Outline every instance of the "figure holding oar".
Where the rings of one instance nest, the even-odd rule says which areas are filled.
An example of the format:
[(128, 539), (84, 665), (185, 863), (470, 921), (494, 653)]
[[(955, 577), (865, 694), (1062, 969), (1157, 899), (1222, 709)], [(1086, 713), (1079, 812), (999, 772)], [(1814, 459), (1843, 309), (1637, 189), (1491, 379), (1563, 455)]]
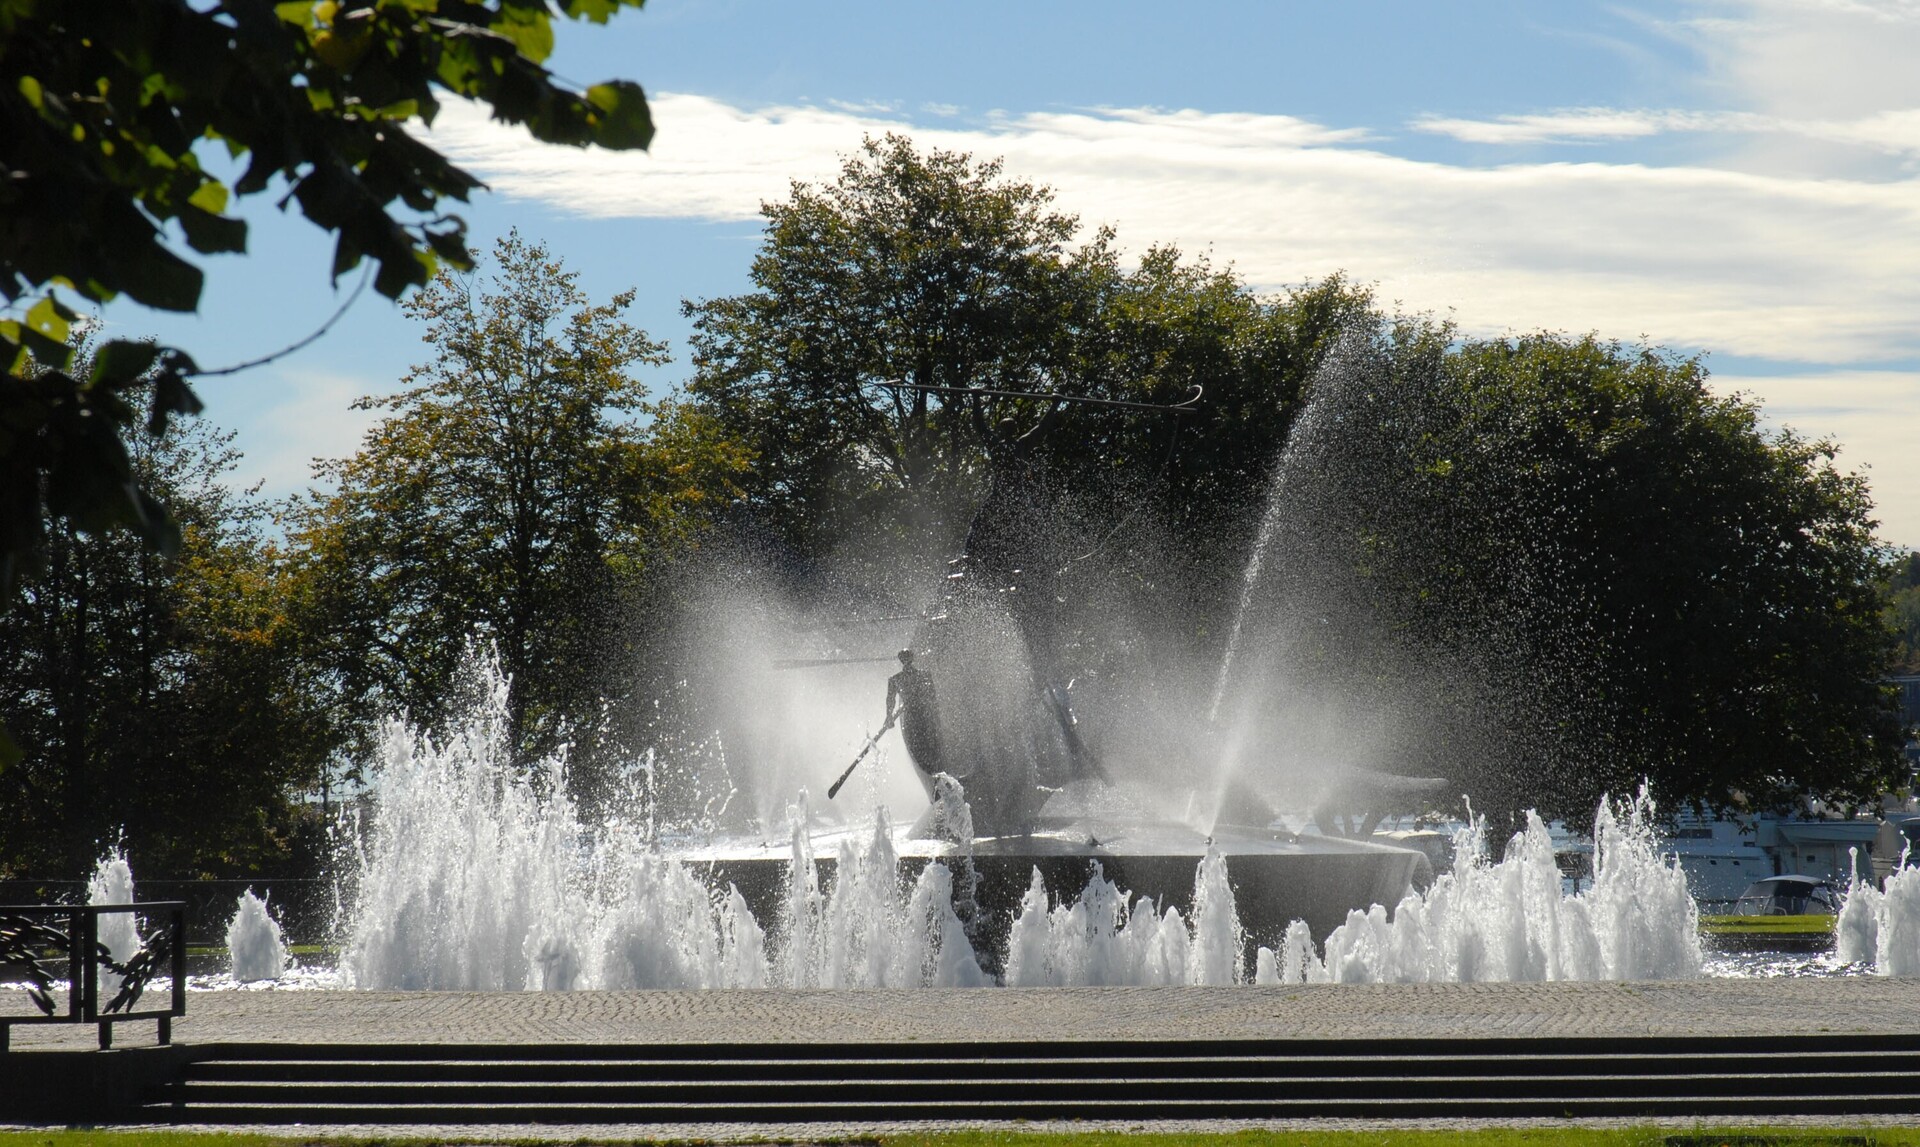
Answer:
[(933, 798), (932, 777), (942, 771), (948, 772), (941, 735), (937, 701), (931, 674), (914, 666), (914, 652), (911, 648), (901, 650), (898, 656), (902, 669), (889, 678), (886, 705), (888, 722), (900, 719), (904, 743), (931, 802)]
[(907, 751), (930, 802), (933, 798), (933, 776), (942, 771), (944, 765), (937, 702), (931, 674), (914, 666), (914, 652), (904, 648), (897, 656), (903, 668), (888, 679), (885, 721), (828, 791), (829, 800), (834, 797), (854, 770), (895, 722), (900, 722)]

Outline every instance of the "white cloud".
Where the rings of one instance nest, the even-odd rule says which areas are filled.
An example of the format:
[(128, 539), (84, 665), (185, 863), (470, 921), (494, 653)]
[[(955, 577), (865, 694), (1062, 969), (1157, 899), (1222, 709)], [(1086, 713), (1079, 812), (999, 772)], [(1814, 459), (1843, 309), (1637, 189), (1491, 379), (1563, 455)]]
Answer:
[(1888, 110), (1848, 120), (1796, 120), (1747, 112), (1703, 112), (1676, 110), (1577, 108), (1535, 114), (1505, 115), (1489, 119), (1446, 118), (1428, 114), (1408, 124), (1414, 130), (1476, 144), (1502, 145), (1581, 144), (1635, 140), (1671, 133), (1711, 133), (1789, 136), (1852, 145), (1895, 156), (1920, 154), (1920, 109)]
[(1843, 470), (1865, 470), (1872, 488), (1884, 540), (1920, 549), (1920, 450), (1916, 450), (1916, 415), (1920, 413), (1920, 373), (1896, 371), (1834, 371), (1788, 376), (1714, 375), (1710, 382), (1718, 393), (1746, 392), (1761, 400), (1767, 421), (1791, 428), (1811, 438), (1829, 438), (1841, 446), (1837, 462)]
[(1280, 115), (1127, 109), (997, 116), (971, 128), (939, 127), (811, 107), (737, 108), (702, 96), (666, 94), (655, 98), (660, 134), (651, 155), (541, 147), (461, 106), (445, 110), (434, 141), (502, 191), (589, 216), (741, 220), (755, 217), (760, 201), (784, 197), (790, 180), (829, 179), (864, 134), (907, 129), (921, 145), (1006, 157), (1008, 172), (1055, 186), (1062, 204), (1090, 222), (1112, 222), (1135, 249), (1160, 240), (1215, 250), (1257, 286), (1277, 287), (1343, 270), (1410, 308), (1453, 312), (1470, 332), (1541, 328), (1588, 331), (1780, 361), (1862, 364), (1920, 354), (1920, 275), (1920, 180), (1856, 181), (1761, 175), (1696, 167), (1557, 162), (1477, 168), (1418, 161), (1360, 145), (1368, 135)]
[(1418, 118), (1409, 125), (1415, 130), (1479, 144), (1523, 144), (1614, 141), (1647, 137), (1677, 130), (1698, 130), (1700, 117), (1686, 113), (1589, 107), (1566, 109), (1546, 113), (1500, 116), (1490, 120), (1451, 118), (1429, 115)]
[(279, 497), (301, 491), (314, 483), (311, 469), (314, 459), (346, 457), (358, 449), (365, 432), (381, 417), (381, 412), (353, 410), (351, 405), (362, 396), (393, 390), (393, 383), (380, 388), (361, 378), (301, 367), (283, 367), (270, 376), (205, 381), (197, 386), (220, 422), (243, 427), (236, 443), (243, 455), (229, 482), (241, 488), (259, 482), (266, 497)]
[(1851, 120), (1893, 109), (1920, 107), (1920, 72), (1912, 64), (1920, 55), (1920, 6), (1906, 0), (1705, 0), (1692, 6), (1697, 16), (1669, 22), (1674, 35), (1700, 52), (1709, 91), (1724, 92), (1728, 105), (1799, 119)]

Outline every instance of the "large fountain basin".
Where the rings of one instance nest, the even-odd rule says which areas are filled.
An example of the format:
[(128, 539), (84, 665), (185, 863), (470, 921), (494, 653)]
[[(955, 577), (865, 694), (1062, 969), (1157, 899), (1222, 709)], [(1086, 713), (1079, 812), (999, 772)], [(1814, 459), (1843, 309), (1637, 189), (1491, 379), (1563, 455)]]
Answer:
[[(892, 828), (890, 841), (904, 879), (911, 879), (935, 859), (958, 871), (969, 850), (978, 880), (975, 896), (984, 917), (976, 941), (998, 949), (1037, 870), (1055, 901), (1073, 899), (1098, 871), (1117, 886), (1190, 916), (1197, 869), (1210, 844), (1225, 857), (1239, 915), (1250, 944), (1276, 945), (1291, 921), (1304, 920), (1318, 939), (1345, 921), (1350, 911), (1397, 904), (1411, 887), (1423, 886), (1433, 878), (1430, 860), (1417, 850), (1369, 842), (1224, 827), (1210, 835), (1178, 824), (1091, 819), (1046, 825), (1030, 835), (975, 838), (968, 849), (949, 841), (916, 837), (911, 828)], [(790, 843), (727, 841), (681, 853), (681, 861), (720, 889), (737, 886), (758, 919), (777, 920), (789, 894), (793, 849)], [(834, 828), (808, 834), (822, 888), (832, 882), (842, 845), (866, 846), (875, 830)]]

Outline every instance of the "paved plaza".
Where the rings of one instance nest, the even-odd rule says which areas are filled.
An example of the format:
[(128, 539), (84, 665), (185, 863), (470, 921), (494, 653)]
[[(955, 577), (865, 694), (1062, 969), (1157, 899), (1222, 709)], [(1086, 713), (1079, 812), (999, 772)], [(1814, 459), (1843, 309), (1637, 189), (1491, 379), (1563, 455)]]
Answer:
[[(1526, 983), (1020, 989), (625, 991), (542, 993), (283, 991), (194, 992), (174, 1030), (178, 1042), (528, 1043), (918, 1042), (961, 1039), (1150, 1041), (1201, 1039), (1715, 1035), (1839, 1033), (1910, 1034), (1920, 1029), (1920, 980), (1867, 976), (1836, 978), (1712, 979), (1681, 982)], [(15, 1048), (92, 1047), (91, 1027), (16, 1027)], [(152, 1041), (152, 1025), (132, 1022), (116, 1038), (123, 1047)], [(0, 1010), (26, 1012), (25, 993), (0, 990)]]
[[(914, 1043), (955, 1040), (1095, 1040), (1164, 1042), (1194, 1039), (1431, 1038), (1594, 1036), (1622, 1039), (1662, 1035), (1909, 1034), (1920, 1028), (1920, 980), (1853, 977), (1646, 982), (1039, 989), (518, 993), (295, 991), (193, 992), (174, 1032), (177, 1043), (373, 1043), (440, 1044), (828, 1042)], [(404, 1133), (475, 1141), (550, 1139), (816, 1142), (964, 1125), (902, 1121), (803, 1124), (483, 1125), (409, 1126)], [(1020, 1124), (1021, 1130), (1138, 1130), (1215, 1133), (1257, 1127), (1288, 1130), (1483, 1126), (1487, 1119), (1167, 1120)], [(13, 1032), (17, 1053), (93, 1046), (91, 1027), (21, 1027)], [(393, 1126), (226, 1126), (217, 1129), (299, 1137), (321, 1132), (391, 1137)], [(1815, 1126), (1912, 1124), (1909, 1118), (1771, 1118), (1766, 1124)], [(119, 1047), (149, 1045), (152, 1025), (137, 1022), (120, 1031)], [(24, 1010), (24, 993), (0, 990), (0, 1011)], [(1499, 1126), (1565, 1127), (1571, 1120), (1510, 1119)], [(1645, 1125), (1645, 1119), (1580, 1120), (1584, 1124)]]

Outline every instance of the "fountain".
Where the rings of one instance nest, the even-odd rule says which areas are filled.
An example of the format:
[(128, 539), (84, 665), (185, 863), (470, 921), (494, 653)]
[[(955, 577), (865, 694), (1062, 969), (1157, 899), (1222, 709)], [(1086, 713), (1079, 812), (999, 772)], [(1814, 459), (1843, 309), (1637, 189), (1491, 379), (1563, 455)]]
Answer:
[[(804, 795), (787, 810), (786, 841), (744, 866), (738, 844), (649, 841), (624, 823), (583, 824), (566, 789), (561, 759), (521, 774), (510, 765), (504, 737), (505, 683), (487, 675), (482, 710), (440, 745), (396, 725), (389, 730), (374, 808), (357, 857), (340, 977), (354, 988), (485, 989), (1131, 985), (1507, 979), (1675, 978), (1700, 975), (1701, 955), (1684, 875), (1660, 854), (1646, 797), (1599, 812), (1592, 886), (1565, 892), (1545, 828), (1536, 817), (1499, 860), (1489, 858), (1483, 822), (1460, 840), (1457, 867), (1426, 888), (1354, 908), (1323, 930), (1269, 909), (1282, 900), (1259, 880), (1298, 876), (1268, 858), (1313, 857), (1313, 851), (1228, 852), (1215, 842), (1188, 863), (1171, 851), (1129, 854), (1121, 826), (1113, 843), (1042, 831), (1020, 842), (967, 834), (971, 814), (958, 783), (939, 777), (936, 806), (916, 829), (897, 829), (882, 812), (863, 828), (822, 827)], [(1000, 902), (991, 887), (1022, 864), (1019, 894)], [(1140, 874), (1175, 892), (1143, 895)], [(740, 878), (770, 885), (748, 896)]]
[[(908, 645), (937, 686), (938, 708), (906, 743), (932, 808), (895, 823), (877, 795), (887, 749), (868, 758), (865, 817), (808, 802), (802, 781), (784, 819), (771, 811), (725, 827), (708, 814), (695, 831), (672, 831), (660, 815), (654, 754), (644, 760), (645, 814), (585, 824), (570, 794), (564, 759), (516, 773), (502, 748), (505, 686), (482, 666), (478, 710), (439, 746), (392, 726), (356, 871), (341, 974), (355, 986), (401, 988), (703, 987), (1246, 982), (1249, 967), (1285, 978), (1441, 978), (1698, 974), (1692, 912), (1667, 903), (1673, 879), (1650, 849), (1609, 844), (1610, 876), (1584, 899), (1549, 895), (1531, 832), (1516, 857), (1495, 864), (1476, 843), (1465, 868), (1437, 885), (1426, 853), (1368, 839), (1383, 813), (1420, 810), (1442, 782), (1392, 773), (1377, 715), (1362, 720), (1280, 654), (1303, 644), (1301, 610), (1288, 605), (1318, 538), (1303, 526), (1321, 470), (1338, 458), (1361, 368), (1337, 355), (1315, 387), (1277, 467), (1208, 704), (1169, 716), (1183, 760), (1143, 753), (1111, 701), (1102, 720), (1083, 725), (1066, 657), (1066, 551), (1033, 444), (1059, 417), (1059, 403), (1026, 435), (976, 419), (992, 469), (990, 490)], [(749, 675), (776, 655), (739, 634), (697, 645), (733, 659), (721, 674), (757, 727), (744, 756), (792, 761), (795, 733), (841, 710), (817, 696)], [(1615, 890), (1628, 869), (1661, 892), (1658, 955), (1643, 953)], [(734, 624), (751, 611), (735, 601), (713, 611)], [(1633, 812), (1620, 840), (1651, 837)], [(1291, 794), (1290, 811), (1271, 807), (1272, 794)]]
[(1859, 854), (1855, 852), (1853, 873), (1835, 929), (1835, 954), (1842, 962), (1870, 964), (1878, 974), (1893, 976), (1920, 976), (1920, 867), (1909, 867), (1907, 851), (1902, 850), (1898, 863), (1879, 888), (1859, 871)]
[[(89, 880), (87, 902), (91, 905), (129, 904), (134, 902), (134, 884), (132, 872), (123, 848), (117, 845), (98, 862)], [(98, 942), (116, 962), (124, 964), (142, 949), (143, 943), (134, 913), (104, 913), (98, 920)], [(113, 972), (102, 972), (101, 991), (110, 995), (118, 990), (123, 978)]]
[(277, 980), (286, 973), (289, 959), (281, 927), (268, 912), (266, 903), (248, 888), (237, 898), (236, 911), (225, 932), (229, 956), (229, 972), (236, 984)]
[(1700, 977), (1704, 967), (1695, 906), (1682, 870), (1664, 859), (1651, 829), (1653, 806), (1644, 790), (1620, 812), (1603, 802), (1595, 820), (1593, 881), (1589, 888), (1566, 892), (1546, 826), (1534, 813), (1499, 862), (1489, 860), (1483, 820), (1460, 831), (1454, 870), (1401, 902), (1391, 919), (1380, 905), (1354, 913), (1325, 939), (1324, 955), (1316, 958), (1305, 928), (1290, 928), (1279, 955), (1262, 948), (1255, 982), (1276, 984), (1316, 982), (1434, 982), (1677, 979)]
[[(391, 723), (349, 859), (340, 980), (366, 989), (823, 988), (1684, 978), (1705, 967), (1684, 874), (1657, 846), (1647, 795), (1597, 811), (1591, 886), (1567, 888), (1545, 826), (1534, 815), (1498, 856), (1482, 820), (1456, 837), (1453, 870), (1437, 878), (1425, 852), (1369, 839), (1385, 814), (1425, 809), (1444, 782), (1399, 773), (1426, 720), (1347, 694), (1339, 672), (1315, 673), (1356, 650), (1376, 658), (1390, 638), (1336, 572), (1355, 563), (1354, 539), (1315, 525), (1334, 518), (1327, 472), (1343, 462), (1370, 369), (1367, 345), (1347, 343), (1323, 371), (1278, 462), (1207, 702), (1152, 717), (1177, 730), (1178, 755), (1150, 748), (1124, 698), (1086, 725), (1065, 664), (1063, 563), (1048, 496), (1020, 437), (1003, 428), (990, 445), (994, 483), (957, 559), (907, 641), (938, 687), (938, 736), (926, 721), (906, 743), (930, 807), (896, 822), (879, 796), (889, 749), (861, 736), (867, 774), (842, 805), (815, 805), (806, 790), (836, 774), (804, 754), (830, 753), (880, 693), (871, 679), (829, 701), (827, 688), (777, 690), (749, 667), (775, 658), (754, 633), (719, 643), (737, 706), (754, 714), (747, 740), (713, 748), (721, 779), (693, 816), (675, 816), (659, 798), (672, 749), (649, 750), (628, 777), (639, 796), (595, 799), (611, 813), (584, 816), (570, 787), (566, 756), (515, 765), (507, 748), (506, 683), (484, 657), (474, 658), (473, 710), (438, 741)], [(1893, 883), (1851, 898), (1844, 927), (1888, 969), (1920, 897)], [(728, 750), (759, 768), (751, 817), (736, 810)]]

